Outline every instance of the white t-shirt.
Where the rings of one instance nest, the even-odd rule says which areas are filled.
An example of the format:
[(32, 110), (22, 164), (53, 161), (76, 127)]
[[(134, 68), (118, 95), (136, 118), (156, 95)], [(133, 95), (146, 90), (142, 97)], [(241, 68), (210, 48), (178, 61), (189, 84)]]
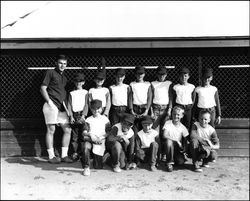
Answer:
[(89, 123), (90, 131), (89, 130), (92, 139), (96, 138), (95, 137), (95, 136), (100, 137), (101, 137), (101, 138), (105, 136), (106, 132), (105, 127), (106, 129), (106, 124), (110, 122), (108, 118), (104, 115), (100, 115), (97, 117), (93, 117), (93, 115), (89, 117), (86, 120), (87, 123)]
[(199, 137), (203, 138), (204, 139), (209, 139), (210, 141), (211, 136), (215, 131), (215, 129), (210, 125), (209, 125), (205, 128), (201, 127), (199, 123), (200, 122), (195, 122), (194, 124), (196, 125), (197, 129), (197, 131), (196, 131)]
[(92, 96), (92, 100), (97, 99), (102, 101), (102, 107), (106, 107), (106, 96), (109, 92), (108, 88), (104, 87), (100, 88), (93, 88), (89, 89), (89, 94), (93, 95)]
[(173, 89), (176, 93), (176, 103), (183, 105), (193, 104), (191, 103), (193, 103), (192, 98), (192, 92), (194, 91), (195, 87), (193, 84), (187, 83), (187, 85), (183, 85), (179, 84), (174, 85)]
[(172, 140), (181, 142), (182, 137), (185, 137), (189, 135), (187, 128), (181, 123), (177, 126), (172, 123), (172, 120), (167, 120), (169, 121), (166, 121), (163, 127), (163, 129), (164, 137), (165, 137)]
[(110, 88), (112, 93), (112, 97), (111, 99), (112, 105), (119, 106), (127, 106), (128, 98), (128, 87), (130, 87), (126, 84), (121, 84), (123, 85), (114, 85), (110, 86)]
[(200, 86), (195, 89), (195, 91), (198, 95), (198, 102), (197, 106), (200, 108), (210, 108), (216, 106), (215, 97), (214, 99), (215, 95), (216, 91), (217, 93), (217, 88), (215, 86), (211, 86), (211, 85), (207, 87), (202, 87)]
[(158, 132), (156, 130), (152, 129), (151, 129), (149, 133), (146, 133), (142, 130), (138, 132), (138, 135), (140, 139), (142, 144), (141, 148), (149, 148), (151, 143), (154, 142), (155, 142), (155, 137), (158, 136)]
[(140, 105), (147, 104), (148, 92), (148, 90), (150, 86), (150, 82), (144, 81), (146, 82), (131, 82), (130, 85), (133, 92), (133, 104)]
[(124, 134), (123, 130), (122, 132), (122, 127), (121, 123), (116, 123), (118, 124), (113, 125), (118, 128), (117, 136), (124, 136), (128, 139), (130, 139), (134, 134), (134, 132), (132, 128), (129, 129), (127, 133), (128, 134)]
[(169, 88), (172, 83), (171, 81), (166, 81), (162, 82), (156, 81), (154, 81), (151, 83), (154, 89), (154, 93), (153, 102), (155, 104), (163, 105), (167, 105), (169, 102)]
[(70, 92), (71, 99), (72, 101), (72, 108), (73, 112), (78, 112), (83, 110), (85, 105), (86, 104), (87, 104), (85, 100), (86, 96), (88, 93), (88, 91), (84, 89), (79, 89), (81, 90), (75, 90)]

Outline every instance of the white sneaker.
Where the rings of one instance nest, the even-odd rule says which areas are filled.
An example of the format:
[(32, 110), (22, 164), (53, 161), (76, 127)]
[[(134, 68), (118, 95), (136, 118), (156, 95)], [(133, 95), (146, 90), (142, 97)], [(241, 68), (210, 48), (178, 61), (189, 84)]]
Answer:
[(114, 172), (119, 173), (122, 171), (120, 167), (118, 166), (120, 165), (116, 165), (113, 169)]
[(133, 162), (134, 163), (130, 163), (128, 166), (129, 169), (134, 169), (138, 166), (135, 165), (137, 164)]
[(90, 169), (91, 168), (87, 167), (85, 169), (84, 167), (83, 175), (86, 176), (90, 176)]

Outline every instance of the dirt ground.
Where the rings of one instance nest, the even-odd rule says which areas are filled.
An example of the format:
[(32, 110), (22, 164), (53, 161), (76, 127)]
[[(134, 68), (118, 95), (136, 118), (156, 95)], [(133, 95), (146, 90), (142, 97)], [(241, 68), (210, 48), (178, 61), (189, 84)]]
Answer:
[(50, 199), (67, 200), (122, 200), (137, 200), (141, 199), (146, 200), (221, 200), (249, 200), (249, 158), (218, 158), (217, 162), (212, 164), (201, 173), (192, 172), (191, 160), (186, 162), (184, 168), (178, 168), (170, 173), (165, 171), (163, 163), (157, 172), (150, 172), (144, 164), (141, 168), (133, 170), (125, 170), (120, 173), (114, 173), (110, 167), (106, 165), (103, 170), (97, 170), (91, 169), (91, 175), (88, 177), (83, 176), (80, 162), (69, 164), (62, 163), (57, 165), (48, 163), (46, 159), (37, 157), (31, 158), (24, 157), (20, 158), (1, 158), (1, 200), (46, 200)]

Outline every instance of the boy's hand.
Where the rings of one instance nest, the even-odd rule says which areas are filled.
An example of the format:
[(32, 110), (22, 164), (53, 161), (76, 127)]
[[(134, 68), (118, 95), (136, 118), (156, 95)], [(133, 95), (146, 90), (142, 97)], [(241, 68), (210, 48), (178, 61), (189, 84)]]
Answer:
[(73, 124), (74, 124), (75, 120), (73, 116), (70, 116), (69, 119), (70, 119), (70, 123)]
[(129, 144), (129, 140), (126, 138), (128, 137), (122, 136), (122, 138), (127, 145)]
[(218, 116), (215, 121), (216, 124), (220, 124), (221, 122), (221, 118), (222, 117)]

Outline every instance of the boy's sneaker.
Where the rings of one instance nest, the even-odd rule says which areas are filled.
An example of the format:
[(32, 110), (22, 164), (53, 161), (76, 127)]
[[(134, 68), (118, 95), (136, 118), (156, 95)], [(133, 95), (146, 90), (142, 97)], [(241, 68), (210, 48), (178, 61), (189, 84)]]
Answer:
[(155, 165), (151, 165), (150, 170), (154, 172), (158, 170), (157, 169)]
[(79, 155), (77, 153), (73, 153), (71, 157), (74, 163), (75, 162), (79, 160)]
[(62, 161), (61, 160), (59, 157), (55, 157), (55, 156), (47, 161), (52, 164), (58, 164)]
[(204, 163), (203, 161), (202, 166), (203, 167), (209, 168), (210, 166), (209, 167), (208, 163)]
[(90, 169), (91, 168), (87, 167), (85, 169), (84, 167), (83, 175), (86, 176), (90, 176)]
[(133, 162), (128, 165), (128, 169), (135, 169), (137, 167), (136, 163)]
[(215, 159), (210, 162), (215, 163), (216, 163), (216, 160)]
[(173, 165), (171, 164), (167, 164), (167, 168), (166, 168), (168, 172), (172, 172), (173, 170)]
[(113, 169), (114, 172), (119, 173), (122, 171), (120, 167), (118, 166), (120, 165), (116, 165)]
[(194, 165), (194, 171), (197, 172), (202, 172), (203, 171), (199, 165), (198, 163)]
[(73, 163), (74, 162), (70, 157), (66, 156), (62, 158), (61, 157), (61, 161), (67, 163)]

